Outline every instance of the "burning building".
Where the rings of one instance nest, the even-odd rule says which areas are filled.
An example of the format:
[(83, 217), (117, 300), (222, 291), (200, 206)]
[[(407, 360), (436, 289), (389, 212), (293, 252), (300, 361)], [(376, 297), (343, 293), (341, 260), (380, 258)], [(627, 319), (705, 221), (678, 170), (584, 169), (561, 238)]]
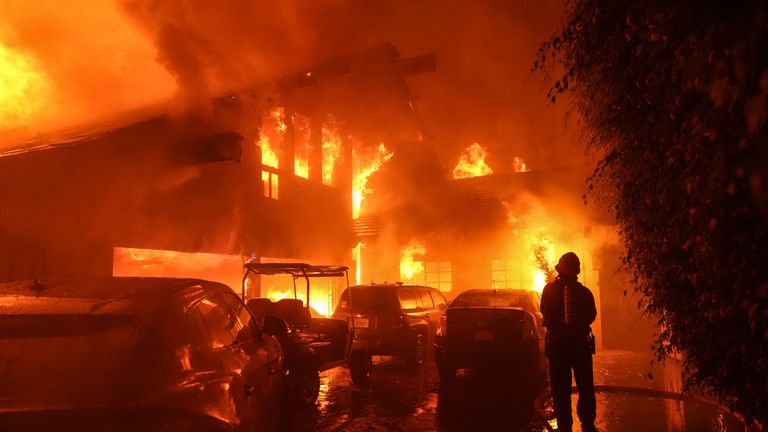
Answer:
[[(355, 240), (352, 224), (353, 202), (359, 203), (365, 195), (365, 180), (353, 180), (353, 170), (370, 172), (369, 161), (356, 155), (376, 154), (386, 141), (402, 138), (401, 134), (418, 136), (418, 122), (405, 77), (434, 70), (436, 61), (432, 54), (404, 59), (392, 45), (380, 45), (358, 54), (294, 73), (272, 82), (235, 91), (198, 106), (176, 107), (170, 104), (142, 110), (69, 131), (38, 136), (14, 144), (0, 159), (0, 194), (3, 204), (0, 222), (0, 279), (109, 275), (194, 276), (226, 282), (236, 288), (240, 285), (243, 259), (296, 259), (335, 263), (348, 262)], [(250, 286), (251, 294), (284, 296), (285, 286)], [(328, 314), (331, 294), (317, 302), (317, 309)]]

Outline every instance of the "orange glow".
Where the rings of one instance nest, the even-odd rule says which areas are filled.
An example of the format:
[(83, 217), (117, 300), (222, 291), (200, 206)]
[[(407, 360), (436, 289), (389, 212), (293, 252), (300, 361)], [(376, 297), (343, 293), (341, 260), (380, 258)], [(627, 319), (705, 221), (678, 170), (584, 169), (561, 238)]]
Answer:
[(487, 150), (478, 143), (474, 143), (461, 154), (457, 163), (453, 170), (453, 178), (458, 179), (485, 176), (493, 173), (492, 169), (486, 164)]
[(330, 124), (322, 126), (322, 178), (323, 183), (329, 185), (333, 184), (335, 170), (337, 163), (341, 156), (342, 141), (338, 131), (332, 120)]
[(4, 129), (22, 125), (30, 122), (50, 103), (51, 85), (50, 80), (32, 56), (10, 49), (0, 42), (0, 129)]
[(228, 255), (204, 253), (192, 253), (163, 250), (114, 247), (113, 252), (113, 276), (163, 277), (196, 278), (224, 283), (237, 292), (239, 292), (242, 278), (242, 257), (238, 255)]
[[(310, 299), (309, 303), (311, 308), (321, 315), (327, 318), (331, 315), (333, 300), (333, 291), (322, 286), (322, 282), (318, 281), (313, 282), (311, 286)], [(278, 301), (285, 298), (294, 298), (292, 285), (287, 287), (286, 283), (276, 285), (270, 285), (265, 296), (273, 301)], [(306, 305), (306, 289), (304, 284), (297, 281), (297, 293), (296, 297)], [(278, 279), (290, 280), (290, 276), (282, 277), (269, 276), (272, 279)], [(262, 278), (262, 283), (266, 283), (266, 278)], [(277, 280), (272, 281), (277, 283)]]
[(261, 149), (262, 156), (261, 161), (263, 165), (269, 166), (275, 168), (279, 168), (279, 146), (284, 138), (287, 127), (284, 120), (284, 108), (278, 108), (271, 111), (268, 116), (264, 117), (258, 143)]
[(295, 144), (295, 148), (294, 171), (295, 175), (305, 178), (309, 178), (309, 165), (308, 161), (309, 157), (310, 139), (310, 124), (308, 119), (296, 113), (293, 113), (292, 118), (294, 128)]
[(513, 163), (513, 165), (515, 172), (528, 172), (529, 170), (526, 164), (523, 160), (522, 158), (516, 157), (515, 156)]
[(405, 282), (414, 282), (416, 277), (424, 273), (424, 265), (423, 261), (415, 261), (415, 255), (424, 255), (426, 252), (426, 247), (419, 241), (412, 240), (407, 246), (401, 249), (400, 270), (401, 279)]
[(362, 250), (366, 245), (362, 242), (358, 242), (356, 246), (352, 249), (352, 258), (354, 262), (355, 260), (356, 265), (355, 270), (355, 284), (357, 285), (361, 284), (362, 262)]
[(356, 219), (360, 216), (362, 202), (367, 194), (374, 192), (367, 187), (367, 182), (370, 175), (379, 170), (382, 165), (392, 157), (394, 153), (388, 151), (384, 144), (380, 143), (376, 151), (371, 155), (361, 154), (353, 149), (353, 175), (352, 194), (353, 218)]

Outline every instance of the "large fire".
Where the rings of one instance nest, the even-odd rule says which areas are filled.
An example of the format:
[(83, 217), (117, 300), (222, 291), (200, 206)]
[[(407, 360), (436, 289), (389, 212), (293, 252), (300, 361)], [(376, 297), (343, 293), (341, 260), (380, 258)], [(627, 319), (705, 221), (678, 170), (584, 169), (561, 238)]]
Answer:
[(292, 114), (292, 121), (294, 130), (295, 144), (294, 172), (296, 176), (307, 178), (309, 177), (309, 163), (310, 137), (310, 123), (307, 118), (296, 113)]
[(49, 101), (51, 90), (51, 82), (34, 59), (30, 56), (19, 51), (10, 49), (0, 42), (0, 130), (21, 125), (31, 122), (44, 108)]
[(265, 116), (263, 120), (262, 127), (258, 142), (262, 152), (261, 164), (274, 168), (278, 168), (279, 164), (279, 156), (278, 151), (280, 143), (284, 138), (287, 128), (284, 118), (284, 111), (281, 107), (271, 111), (269, 116)]
[(352, 194), (353, 218), (357, 219), (360, 215), (362, 203), (364, 196), (373, 192), (367, 186), (367, 182), (370, 175), (379, 170), (382, 165), (392, 157), (395, 153), (390, 152), (383, 143), (380, 143), (376, 150), (372, 155), (363, 153), (353, 150), (353, 175)]
[(461, 154), (457, 163), (453, 170), (453, 178), (458, 179), (485, 176), (493, 173), (492, 169), (486, 164), (487, 150), (478, 143), (474, 143)]
[(332, 119), (328, 124), (323, 125), (322, 130), (322, 180), (324, 184), (329, 185), (333, 184), (334, 178), (334, 174), (337, 163), (341, 156), (342, 142), (338, 129)]
[[(311, 288), (309, 306), (320, 315), (327, 317), (331, 315), (333, 308), (333, 290), (329, 287), (322, 287), (319, 279), (318, 281), (313, 281)], [(286, 284), (279, 284), (282, 286), (272, 285), (269, 286), (266, 297), (274, 301), (278, 301), (285, 298), (294, 298), (293, 287)], [(300, 282), (297, 284), (296, 297), (306, 305), (306, 288), (304, 284)], [(267, 278), (262, 278), (262, 284), (265, 284)], [(287, 276), (279, 279), (291, 279)], [(269, 279), (274, 279), (274, 276), (270, 276)]]
[(419, 255), (423, 256), (426, 252), (426, 248), (423, 243), (415, 240), (412, 240), (409, 244), (401, 249), (400, 270), (400, 274), (403, 281), (408, 282), (414, 282), (418, 276), (424, 273), (424, 265), (423, 261), (417, 261), (415, 257)]

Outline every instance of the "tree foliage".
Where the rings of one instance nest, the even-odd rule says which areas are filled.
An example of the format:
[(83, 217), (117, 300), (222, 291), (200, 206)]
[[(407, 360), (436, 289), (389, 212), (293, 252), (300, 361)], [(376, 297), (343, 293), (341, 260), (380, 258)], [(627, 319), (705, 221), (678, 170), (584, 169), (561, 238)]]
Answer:
[(768, 9), (764, 1), (727, 1), (695, 2), (664, 0), (570, 0), (561, 31), (541, 46), (534, 69), (549, 71), (563, 67), (564, 74), (551, 86), (551, 100), (567, 91), (586, 128), (589, 142), (602, 156), (589, 185), (610, 195), (610, 205), (627, 251), (623, 260), (634, 276), (635, 288), (644, 295), (643, 307), (657, 318), (662, 331), (655, 345), (660, 359), (677, 350), (684, 354), (687, 384), (710, 392), (746, 416), (768, 425), (768, 212), (766, 188), (768, 181), (768, 123)]

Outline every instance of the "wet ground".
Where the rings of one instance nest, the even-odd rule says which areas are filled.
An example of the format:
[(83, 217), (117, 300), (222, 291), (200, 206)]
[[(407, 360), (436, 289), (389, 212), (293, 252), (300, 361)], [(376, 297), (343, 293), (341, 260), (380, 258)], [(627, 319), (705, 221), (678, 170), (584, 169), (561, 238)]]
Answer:
[[(321, 374), (321, 392), (316, 406), (297, 412), (291, 432), (326, 431), (509, 431), (540, 432), (556, 426), (553, 419), (548, 424), (537, 415), (535, 400), (543, 390), (523, 387), (512, 377), (461, 370), (454, 386), (442, 389), (433, 363), (428, 363), (418, 370), (411, 370), (403, 363), (391, 358), (376, 357), (370, 385), (362, 387), (351, 384), (348, 370), (342, 367)], [(739, 420), (708, 402), (675, 395), (681, 391), (679, 366), (673, 361), (664, 366), (650, 365), (650, 354), (608, 350), (595, 356), (595, 382), (598, 387), (597, 426), (603, 431), (745, 431)], [(551, 407), (546, 398), (539, 398), (539, 413), (551, 414)], [(576, 419), (573, 431), (580, 430)], [(577, 395), (573, 395), (574, 417), (575, 407)]]
[(366, 388), (351, 384), (348, 372), (345, 368), (338, 368), (321, 374), (321, 393), (316, 407), (297, 414), (293, 432), (318, 431), (485, 431), (495, 430), (516, 431), (546, 431), (544, 423), (537, 419), (533, 406), (537, 390), (521, 388), (513, 378), (495, 375), (486, 375), (468, 372), (459, 374), (454, 385), (450, 389), (440, 387), (438, 376), (433, 363), (428, 363), (418, 370), (409, 369), (406, 364), (391, 358), (374, 358), (374, 367), (370, 383)]

